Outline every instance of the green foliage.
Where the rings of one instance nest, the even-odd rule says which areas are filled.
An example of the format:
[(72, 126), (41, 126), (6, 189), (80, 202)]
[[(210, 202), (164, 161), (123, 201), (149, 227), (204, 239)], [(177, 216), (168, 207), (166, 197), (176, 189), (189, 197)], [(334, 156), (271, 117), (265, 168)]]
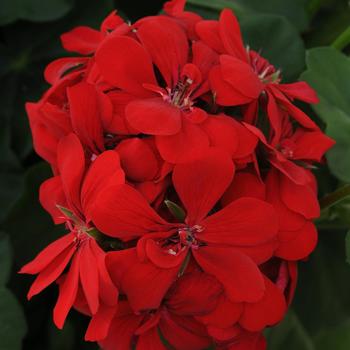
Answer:
[(255, 51), (259, 52), (281, 71), (284, 80), (295, 80), (303, 70), (305, 65), (305, 50), (303, 41), (294, 27), (283, 17), (275, 15), (253, 15), (245, 17), (241, 20), (242, 32), (246, 44)]
[(269, 330), (267, 334), (267, 338), (269, 346), (269, 350), (296, 350), (294, 349), (303, 350), (316, 350), (312, 341), (312, 340), (305, 330), (297, 316), (293, 311), (290, 311), (281, 324)]
[(10, 274), (11, 270), (12, 252), (8, 235), (2, 232), (0, 232), (0, 267), (1, 265), (0, 274), (0, 287), (5, 286), (9, 279)]
[(16, 299), (10, 291), (4, 287), (0, 287), (0, 330), (1, 350), (18, 350), (22, 349), (22, 340), (26, 332), (26, 325), (23, 311), (22, 311), (21, 307)]
[(289, 20), (297, 29), (301, 31), (307, 29), (308, 25), (308, 16), (307, 16), (305, 0), (283, 0), (285, 1), (275, 0), (262, 1), (260, 0), (189, 0), (188, 3), (199, 7), (203, 7), (215, 11), (220, 11), (224, 8), (230, 8), (240, 17), (249, 17), (255, 14), (272, 14), (282, 16)]
[(72, 8), (74, 4), (74, 0), (53, 0), (49, 1), (33, 0), (2, 0), (0, 11), (0, 24), (4, 25), (16, 21), (14, 20), (23, 19), (33, 21), (42, 22), (55, 20), (60, 18), (69, 12)]
[(319, 117), (323, 120), (326, 125), (326, 133), (337, 141), (336, 146), (328, 153), (327, 157), (329, 166), (334, 175), (343, 181), (350, 182), (350, 162), (345, 160), (350, 159), (350, 62), (349, 58), (335, 49), (327, 47), (310, 49), (307, 54), (307, 71), (301, 75), (301, 79), (306, 80), (318, 93), (320, 99), (319, 103), (313, 106)]

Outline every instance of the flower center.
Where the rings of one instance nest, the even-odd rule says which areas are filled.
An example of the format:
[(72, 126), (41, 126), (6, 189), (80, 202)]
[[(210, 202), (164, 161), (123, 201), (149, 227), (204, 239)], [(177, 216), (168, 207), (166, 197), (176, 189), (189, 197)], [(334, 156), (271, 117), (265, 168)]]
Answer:
[(191, 107), (193, 103), (191, 100), (190, 96), (193, 91), (192, 84), (193, 84), (193, 80), (188, 77), (183, 78), (185, 79), (179, 80), (179, 81), (173, 89), (167, 88), (168, 94), (163, 96), (164, 100), (170, 103), (179, 108), (184, 109), (191, 108)]
[(199, 226), (200, 225), (196, 225), (192, 227), (183, 227), (178, 229), (176, 233), (172, 236), (163, 241), (162, 246), (168, 254), (173, 255), (177, 255), (185, 250), (189, 248), (196, 249), (200, 246), (200, 241), (199, 243), (197, 239), (196, 234), (203, 231), (203, 227)]
[(257, 53), (255, 51), (249, 50), (249, 54), (250, 62), (251, 66), (261, 81), (261, 82), (265, 84), (274, 83), (278, 84), (281, 80), (280, 71), (275, 69), (275, 67), (268, 61), (262, 57)]

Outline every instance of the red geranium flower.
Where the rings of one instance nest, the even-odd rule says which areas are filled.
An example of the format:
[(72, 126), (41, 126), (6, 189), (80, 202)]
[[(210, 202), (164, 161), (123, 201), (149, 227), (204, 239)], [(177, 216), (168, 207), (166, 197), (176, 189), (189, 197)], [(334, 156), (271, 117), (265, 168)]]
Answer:
[(60, 291), (57, 303), (54, 310), (54, 321), (58, 328), (62, 328), (68, 313), (76, 298), (79, 284), (81, 286), (89, 307), (90, 312), (93, 316), (98, 313), (101, 304), (116, 305), (118, 298), (118, 292), (110, 278), (105, 265), (105, 253), (98, 245), (94, 237), (95, 230), (90, 221), (96, 197), (104, 186), (108, 185), (109, 181), (113, 183), (124, 183), (124, 174), (120, 167), (119, 158), (116, 152), (108, 151), (97, 157), (87, 171), (84, 151), (78, 139), (74, 134), (70, 134), (61, 140), (58, 147), (58, 165), (59, 175), (44, 182), (41, 188), (40, 199), (42, 204), (50, 213), (56, 223), (65, 222), (71, 232), (52, 243), (41, 252), (36, 258), (21, 269), (20, 273), (38, 274), (28, 294), (29, 299), (57, 280), (64, 272), (66, 267), (71, 263), (66, 276), (60, 283)]
[(126, 293), (133, 308), (139, 310), (158, 307), (166, 291), (184, 267), (191, 255), (204, 271), (215, 276), (225, 287), (228, 297), (233, 301), (258, 301), (264, 294), (264, 280), (256, 264), (268, 260), (272, 255), (274, 247), (274, 240), (278, 227), (275, 214), (271, 206), (262, 201), (251, 198), (241, 198), (213, 214), (209, 214), (233, 179), (233, 163), (225, 153), (213, 150), (201, 159), (191, 163), (176, 166), (173, 173), (173, 184), (187, 212), (185, 223), (170, 223), (161, 218), (148, 204), (142, 196), (128, 185), (114, 186), (101, 193), (97, 200), (93, 216), (93, 222), (105, 234), (127, 241), (139, 238), (134, 263), (124, 263), (123, 258), (124, 252), (113, 253), (120, 262), (116, 272), (124, 275), (121, 279), (122, 288)]
[[(215, 308), (217, 301), (217, 296), (221, 293), (222, 289), (221, 285), (211, 276), (199, 271), (193, 271), (181, 277), (166, 295), (162, 303), (158, 309), (144, 311), (136, 314), (126, 301), (120, 303), (117, 310), (108, 335), (100, 344), (104, 349), (108, 350), (112, 349), (129, 350), (132, 345), (136, 346), (136, 349), (142, 349), (147, 350), (151, 348), (155, 350), (165, 350), (169, 346), (179, 350), (202, 350), (209, 347), (212, 342), (205, 328), (200, 322), (196, 321), (195, 316), (203, 315), (211, 311)], [(167, 347), (164, 343), (164, 338), (168, 345)], [(163, 340), (159, 337), (161, 333)]]
[(251, 123), (257, 119), (258, 107), (261, 98), (265, 99), (264, 104), (267, 104), (266, 110), (275, 138), (280, 139), (283, 121), (280, 114), (285, 111), (307, 129), (318, 130), (316, 124), (303, 112), (292, 104), (291, 100), (298, 99), (310, 103), (317, 103), (318, 99), (314, 91), (304, 82), (299, 82), (291, 84), (280, 84), (280, 73), (265, 59), (255, 52), (244, 48), (239, 25), (231, 10), (226, 9), (221, 12), (220, 21), (200, 21), (195, 27), (201, 40), (218, 53), (220, 63), (211, 69), (210, 76), (210, 84), (218, 104), (224, 106), (231, 106), (246, 105), (246, 120)]
[[(135, 26), (135, 34), (141, 43), (130, 37), (115, 36), (104, 42), (96, 53), (96, 62), (104, 79), (110, 84), (134, 96), (134, 100), (127, 104), (125, 112), (127, 122), (135, 129), (145, 134), (155, 135), (156, 144), (163, 159), (173, 163), (191, 160), (205, 153), (209, 145), (208, 138), (201, 128), (201, 124), (207, 117), (207, 113), (202, 109), (194, 105), (195, 100), (208, 90), (206, 78), (215, 55), (213, 51), (203, 44), (194, 43), (192, 49), (193, 58), (189, 64), (189, 49), (188, 40), (183, 30), (171, 19), (164, 17), (151, 17), (140, 21)], [(153, 70), (153, 63), (157, 66), (165, 85), (164, 87), (158, 83)]]

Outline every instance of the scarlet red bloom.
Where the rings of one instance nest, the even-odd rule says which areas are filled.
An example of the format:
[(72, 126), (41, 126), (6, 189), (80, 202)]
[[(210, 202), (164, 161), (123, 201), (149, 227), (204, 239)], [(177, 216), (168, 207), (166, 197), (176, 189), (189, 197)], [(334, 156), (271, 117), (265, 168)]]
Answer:
[[(99, 229), (109, 235), (127, 241), (140, 237), (138, 244), (138, 253), (133, 264), (127, 264), (122, 283), (122, 288), (127, 295), (131, 304), (136, 310), (154, 308), (160, 305), (163, 294), (145, 293), (150, 275), (153, 271), (154, 279), (152, 287), (157, 284), (157, 291), (166, 291), (179, 273), (190, 256), (194, 258), (204, 271), (215, 276), (224, 286), (231, 301), (258, 301), (264, 294), (264, 281), (256, 265), (269, 259), (273, 252), (275, 235), (277, 231), (277, 222), (274, 211), (267, 203), (251, 198), (242, 198), (212, 215), (207, 214), (220, 198), (232, 180), (234, 168), (228, 156), (218, 151), (212, 150), (208, 155), (193, 163), (175, 166), (173, 177), (174, 186), (187, 212), (185, 223), (176, 224), (167, 222), (158, 215), (137, 192), (127, 185), (114, 186), (101, 193), (94, 210), (93, 221)], [(143, 287), (139, 291), (134, 288), (135, 284)], [(117, 260), (123, 252), (114, 253)], [(123, 269), (120, 261), (119, 267), (117, 273)]]
[(246, 105), (245, 119), (250, 122), (255, 122), (258, 114), (258, 107), (262, 98), (267, 106), (266, 111), (275, 139), (280, 139), (283, 120), (282, 116), (286, 113), (292, 117), (307, 129), (318, 130), (316, 124), (303, 112), (292, 104), (291, 100), (298, 99), (310, 103), (319, 102), (315, 93), (304, 81), (292, 84), (280, 84), (280, 73), (270, 63), (255, 52), (245, 49), (241, 36), (239, 25), (236, 18), (230, 10), (223, 10), (219, 21), (201, 21), (195, 26), (200, 39), (219, 54), (219, 64), (213, 67), (210, 73), (210, 85), (216, 97), (217, 103), (224, 106)]
[(45, 68), (45, 78), (52, 85), (40, 101), (26, 105), (36, 152), (52, 166), (54, 176), (41, 185), (40, 201), (56, 223), (64, 223), (70, 232), (49, 245), (30, 263), (23, 267), (21, 272), (38, 275), (28, 294), (29, 299), (55, 281), (59, 284), (59, 296), (54, 311), (54, 321), (61, 329), (71, 307), (91, 318), (85, 339), (98, 342), (103, 349), (136, 350), (158, 349), (205, 350), (212, 346), (219, 350), (265, 350), (267, 344), (261, 332), (282, 320), (293, 298), (297, 280), (297, 261), (309, 257), (317, 242), (317, 232), (312, 221), (320, 215), (316, 181), (311, 171), (317, 163), (323, 162), (325, 152), (334, 144), (301, 109), (294, 105), (294, 99), (314, 104), (318, 97), (305, 82), (283, 84), (280, 72), (258, 53), (245, 48), (237, 19), (230, 10), (223, 10), (218, 21), (204, 20), (197, 14), (185, 11), (185, 0), (172, 0), (165, 4), (163, 14), (140, 19), (134, 24), (127, 24), (113, 11), (97, 30), (79, 26), (61, 37), (65, 50), (85, 55), (58, 59)]
[[(41, 187), (41, 201), (43, 205), (52, 215), (56, 223), (66, 222), (67, 227), (71, 232), (48, 246), (31, 262), (21, 269), (20, 273), (39, 274), (28, 293), (28, 299), (39, 293), (50, 284), (57, 280), (63, 273), (68, 264), (72, 260), (69, 270), (63, 281), (60, 282), (60, 294), (54, 312), (54, 320), (57, 327), (62, 328), (67, 315), (75, 300), (80, 283), (88, 304), (90, 313), (94, 315), (98, 313), (101, 304), (116, 305), (118, 298), (118, 291), (111, 281), (105, 265), (105, 254), (94, 239), (95, 230), (90, 221), (96, 196), (109, 181), (120, 183), (124, 183), (124, 174), (120, 167), (118, 155), (112, 151), (108, 151), (96, 158), (83, 179), (86, 163), (83, 149), (75, 134), (71, 134), (61, 140), (58, 151), (58, 167), (60, 175), (47, 180)], [(70, 158), (66, 157), (67, 152), (70, 152)]]

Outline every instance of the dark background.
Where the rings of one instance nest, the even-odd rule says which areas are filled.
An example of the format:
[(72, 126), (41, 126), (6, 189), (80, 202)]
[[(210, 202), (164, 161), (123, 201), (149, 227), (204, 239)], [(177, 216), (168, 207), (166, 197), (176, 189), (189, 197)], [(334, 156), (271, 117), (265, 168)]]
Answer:
[[(97, 28), (103, 18), (116, 7), (122, 16), (132, 21), (144, 16), (158, 13), (164, 1), (101, 0), (0, 0), (0, 231), (0, 350), (51, 350), (96, 349), (96, 345), (82, 342), (87, 319), (72, 311), (63, 331), (56, 330), (52, 323), (52, 311), (57, 295), (56, 287), (52, 286), (28, 303), (25, 296), (32, 281), (31, 277), (21, 276), (16, 273), (22, 265), (30, 260), (46, 245), (64, 232), (64, 227), (54, 227), (49, 216), (43, 211), (38, 202), (37, 193), (40, 183), (50, 176), (50, 168), (33, 153), (29, 128), (24, 106), (25, 101), (37, 101), (48, 86), (43, 79), (43, 68), (53, 59), (67, 55), (60, 46), (59, 35), (78, 25), (87, 25)], [(307, 263), (302, 263), (296, 300), (288, 317), (278, 328), (267, 332), (270, 350), (346, 350), (350, 349), (350, 269), (346, 262), (344, 243), (345, 234), (350, 224), (350, 205), (348, 200), (334, 210), (325, 212), (325, 218), (318, 223), (320, 231), (320, 245)], [(305, 50), (313, 47), (330, 45), (350, 24), (350, 10), (345, 0), (191, 0), (188, 7), (207, 18), (217, 18), (220, 9), (226, 6), (233, 8), (241, 21), (244, 37), (254, 49), (262, 51), (277, 67), (281, 67), (285, 81), (296, 80), (305, 69)], [(329, 170), (326, 165), (316, 170), (320, 181), (320, 198), (346, 182), (348, 177), (334, 166)], [(337, 155), (344, 162), (349, 162), (350, 136), (349, 126), (349, 141)], [(320, 118), (310, 108), (308, 112), (323, 126), (325, 118)], [(350, 90), (350, 85), (342, 86), (336, 84), (336, 90), (341, 93)], [(330, 61), (329, 66), (338, 65)]]

